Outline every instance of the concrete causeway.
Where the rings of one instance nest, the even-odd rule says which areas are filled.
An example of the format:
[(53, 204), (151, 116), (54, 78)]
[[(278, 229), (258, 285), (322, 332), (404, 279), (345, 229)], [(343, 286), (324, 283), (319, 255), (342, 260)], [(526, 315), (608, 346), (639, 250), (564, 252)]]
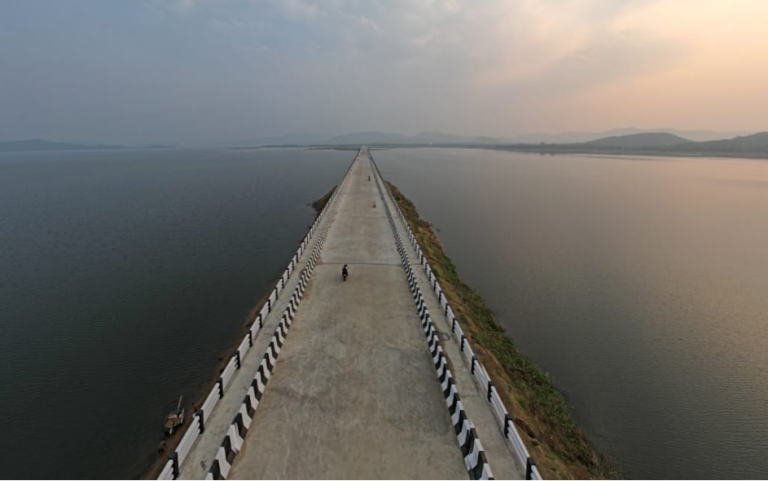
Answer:
[[(236, 458), (228, 479), (296, 478), (450, 478), (467, 479), (467, 473), (432, 362), (394, 240), (367, 157), (361, 155), (351, 169), (346, 191), (342, 192), (336, 218), (330, 230), (318, 264), (250, 428), (243, 448)], [(350, 274), (346, 283), (341, 278), (342, 265), (348, 263)]]
[[(381, 198), (367, 150), (362, 149), (357, 156), (338, 195), (335, 217), (329, 215), (327, 235), (311, 278), (238, 452), (226, 477), (230, 479), (383, 479), (467, 479), (469, 474), (411, 292)], [(265, 326), (232, 383), (232, 395), (223, 399), (182, 467), (179, 479), (204, 479), (249, 387), (287, 300), (286, 294), (265, 321)], [(473, 423), (496, 479), (520, 479), (520, 474), (484, 394), (479, 392), (458, 349), (445, 340), (444, 348), (468, 417)], [(450, 325), (443, 319), (435, 323), (442, 340), (451, 337)], [(346, 282), (341, 279), (342, 265), (348, 264), (350, 275)], [(294, 275), (290, 289), (298, 281)], [(413, 260), (412, 248), (406, 254)]]

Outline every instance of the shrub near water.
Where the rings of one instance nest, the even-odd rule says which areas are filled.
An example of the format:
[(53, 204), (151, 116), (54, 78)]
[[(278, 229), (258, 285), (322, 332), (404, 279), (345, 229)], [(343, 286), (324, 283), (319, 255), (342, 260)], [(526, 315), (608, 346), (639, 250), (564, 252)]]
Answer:
[(314, 208), (318, 215), (320, 214), (325, 206), (328, 202), (338, 186), (334, 186), (321, 198), (314, 201), (311, 205)]
[(570, 416), (570, 411), (563, 397), (554, 387), (549, 377), (520, 352), (489, 309), (480, 295), (463, 281), (450, 258), (443, 251), (442, 246), (428, 223), (420, 218), (414, 205), (391, 183), (387, 183), (442, 287), (444, 293), (463, 329), (471, 340), (476, 354), (489, 372), (509, 412), (516, 420), (519, 432), (544, 478), (562, 478), (617, 477), (617, 473), (595, 451)]

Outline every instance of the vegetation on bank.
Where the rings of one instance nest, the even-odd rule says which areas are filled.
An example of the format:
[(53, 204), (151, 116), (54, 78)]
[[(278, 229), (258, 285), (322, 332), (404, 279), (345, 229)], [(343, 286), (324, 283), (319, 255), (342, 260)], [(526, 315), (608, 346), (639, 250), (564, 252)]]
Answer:
[(444, 252), (429, 223), (420, 218), (415, 206), (391, 183), (387, 182), (443, 289), (444, 293), (463, 329), (473, 344), (473, 349), (488, 371), (509, 411), (513, 416), (523, 439), (544, 478), (555, 479), (616, 478), (619, 474), (594, 449), (570, 416), (570, 410), (564, 398), (554, 387), (549, 377), (517, 349), (512, 339), (508, 337), (480, 295), (463, 281), (450, 258)]
[(313, 202), (311, 205), (315, 210), (318, 216), (322, 211), (325, 206), (328, 202), (338, 186), (334, 186), (324, 195), (320, 198)]

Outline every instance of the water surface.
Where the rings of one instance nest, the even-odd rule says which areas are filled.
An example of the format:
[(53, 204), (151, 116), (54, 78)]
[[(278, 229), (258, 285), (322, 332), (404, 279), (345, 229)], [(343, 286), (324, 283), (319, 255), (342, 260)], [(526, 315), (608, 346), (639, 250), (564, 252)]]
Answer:
[(768, 255), (768, 162), (751, 160), (645, 157), (557, 156), (459, 149), (406, 149), (373, 152), (383, 174), (413, 200), (424, 218), (433, 223), (446, 250), (468, 282), (479, 290), (518, 345), (549, 373), (574, 409), (574, 416), (600, 450), (614, 456), (626, 476), (637, 478), (765, 478), (768, 473)]
[(175, 406), (179, 395), (184, 394), (187, 406), (205, 394), (201, 389), (215, 377), (218, 361), (240, 336), (246, 316), (282, 272), (315, 216), (310, 204), (340, 180), (355, 153), (285, 149), (236, 151), (149, 151), (1, 154), (0, 159), (0, 410), (4, 414), (0, 442), (4, 478), (135, 478), (155, 459), (163, 418)]

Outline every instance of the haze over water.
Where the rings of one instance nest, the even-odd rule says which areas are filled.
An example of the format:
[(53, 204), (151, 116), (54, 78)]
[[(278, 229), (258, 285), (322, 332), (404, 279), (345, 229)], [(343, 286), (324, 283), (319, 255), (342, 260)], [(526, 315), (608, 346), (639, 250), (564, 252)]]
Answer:
[(399, 186), (436, 230), (447, 251), (468, 283), (479, 290), (520, 348), (546, 370), (574, 408), (575, 419), (601, 451), (614, 456), (623, 474), (631, 478), (763, 478), (768, 472), (768, 330), (765, 323), (768, 310), (768, 162), (732, 159), (548, 156), (480, 150), (405, 149), (372, 152), (385, 178)]

